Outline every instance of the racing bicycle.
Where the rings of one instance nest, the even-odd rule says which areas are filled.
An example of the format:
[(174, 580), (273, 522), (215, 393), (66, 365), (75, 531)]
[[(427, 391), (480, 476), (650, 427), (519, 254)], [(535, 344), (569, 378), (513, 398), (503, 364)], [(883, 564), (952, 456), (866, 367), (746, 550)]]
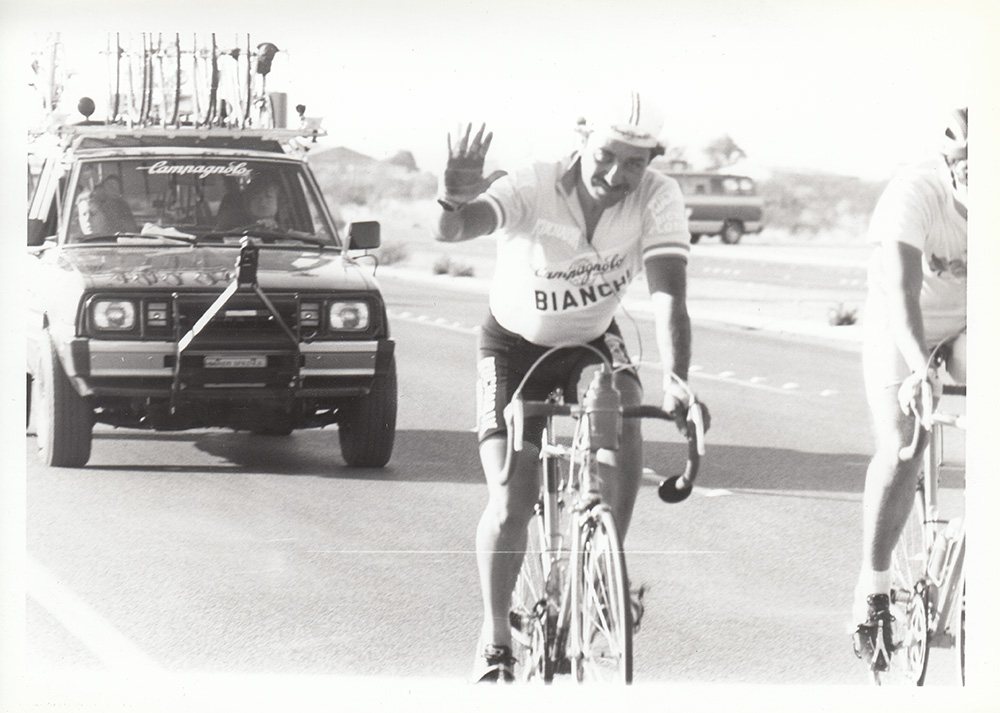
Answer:
[(901, 460), (911, 460), (923, 448), (923, 469), (918, 481), (913, 508), (892, 555), (891, 567), (890, 612), (892, 616), (892, 650), (887, 652), (881, 631), (876, 637), (870, 675), (874, 684), (923, 685), (927, 672), (929, 649), (955, 647), (958, 677), (964, 686), (965, 679), (965, 570), (966, 533), (964, 518), (942, 519), (939, 492), (945, 428), (966, 428), (966, 416), (943, 409), (939, 398), (943, 396), (965, 397), (966, 385), (943, 384), (937, 375), (938, 368), (945, 362), (946, 342), (933, 350), (917, 403), (910, 405), (917, 416), (913, 441), (900, 451)]
[[(524, 401), (520, 393), (535, 367), (560, 346), (543, 354), (522, 381), (505, 412), (509, 431), (508, 461), (522, 451), (525, 418), (545, 418), (540, 454), (540, 492), (529, 527), (525, 557), (514, 589), (510, 614), (514, 658), (518, 663), (517, 680), (551, 683), (557, 674), (570, 674), (575, 681), (632, 682), (634, 617), (625, 558), (619, 533), (610, 507), (601, 500), (598, 455), (618, 450), (622, 418), (652, 418), (675, 421), (676, 415), (653, 406), (622, 407), (618, 390), (613, 386), (613, 366), (595, 349), (602, 360), (580, 404), (567, 404), (560, 389), (543, 401)], [(688, 459), (684, 473), (662, 480), (659, 495), (665, 502), (680, 502), (690, 494), (704, 448), (704, 408), (688, 389), (686, 428)], [(570, 417), (574, 422), (568, 445), (555, 436), (556, 417)]]

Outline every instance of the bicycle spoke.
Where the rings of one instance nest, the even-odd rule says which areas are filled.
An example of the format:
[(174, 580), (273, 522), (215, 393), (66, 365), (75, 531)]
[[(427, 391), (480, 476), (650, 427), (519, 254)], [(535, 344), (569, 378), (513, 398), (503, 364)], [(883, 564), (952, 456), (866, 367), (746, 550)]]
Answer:
[[(518, 679), (524, 681), (551, 681), (562, 655), (555, 624), (560, 604), (557, 584), (565, 570), (565, 553), (551, 553), (546, 550), (543, 519), (537, 512), (529, 523), (525, 555), (512, 596), (510, 616), (512, 630), (513, 652), (516, 663)], [(568, 522), (569, 518), (559, 506), (561, 522)]]
[(579, 562), (580, 571), (578, 579), (579, 592), (577, 621), (578, 631), (576, 667), (577, 679), (583, 681), (630, 682), (632, 673), (632, 642), (631, 611), (628, 602), (628, 587), (623, 555), (612, 517), (607, 509), (601, 509), (590, 519), (581, 538)]
[(871, 671), (872, 681), (878, 685), (922, 685), (926, 674), (929, 648), (928, 613), (925, 586), (926, 551), (924, 541), (924, 492), (922, 488), (918, 488), (915, 498), (914, 506), (893, 552), (891, 564), (891, 590), (892, 637), (893, 649), (887, 671)]

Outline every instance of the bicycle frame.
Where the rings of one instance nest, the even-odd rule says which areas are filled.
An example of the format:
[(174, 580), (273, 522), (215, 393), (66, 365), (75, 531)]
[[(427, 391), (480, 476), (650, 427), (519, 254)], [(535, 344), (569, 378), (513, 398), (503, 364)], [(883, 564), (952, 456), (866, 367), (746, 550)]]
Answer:
[[(954, 644), (954, 636), (948, 630), (960, 585), (964, 580), (964, 562), (966, 535), (964, 518), (957, 518), (949, 522), (941, 519), (938, 494), (940, 482), (940, 468), (943, 463), (943, 436), (945, 427), (965, 428), (964, 417), (933, 411), (930, 417), (931, 425), (923, 458), (924, 468), (924, 543), (928, 558), (926, 575), (930, 590), (928, 631), (931, 645), (946, 647)], [(947, 387), (942, 388), (944, 394), (965, 395), (965, 387)], [(957, 520), (958, 524), (954, 533), (948, 533), (945, 526), (952, 527)]]
[[(533, 560), (530, 566), (545, 582), (524, 586), (536, 597), (544, 591), (543, 600), (512, 602), (512, 622), (525, 636), (518, 640), (526, 647), (528, 675), (539, 673), (547, 683), (557, 673), (574, 672), (582, 680), (594, 648), (581, 630), (588, 602), (582, 601), (586, 593), (609, 587), (603, 579), (587, 579), (584, 564), (585, 556), (604, 563), (606, 577), (618, 583), (613, 589), (621, 595), (611, 597), (625, 613), (620, 618), (604, 613), (589, 620), (611, 637), (612, 630), (627, 629), (621, 667), (625, 681), (631, 681), (631, 614), (623, 554), (609, 506), (602, 501), (597, 461), (598, 451), (616, 451), (624, 417), (673, 419), (673, 415), (651, 406), (622, 408), (619, 395), (612, 382), (612, 367), (604, 362), (580, 405), (566, 404), (560, 390), (555, 392), (545, 401), (524, 401), (517, 391), (506, 412), (509, 433), (507, 468), (523, 449), (523, 431), (525, 418), (545, 417), (545, 430), (539, 454), (541, 477), (536, 513), (541, 518), (539, 553), (526, 554), (526, 558), (540, 555), (541, 563)], [(703, 448), (702, 436), (704, 432), (701, 407), (691, 393), (688, 417), (688, 460), (684, 474), (663, 482), (673, 494), (682, 493), (667, 502), (678, 502), (690, 492)], [(558, 443), (555, 434), (557, 416), (575, 418), (574, 433), (570, 447)], [(602, 554), (606, 548), (586, 549), (592, 532), (606, 533), (601, 541), (614, 550), (610, 565)], [(540, 645), (545, 647), (541, 653), (531, 647)]]
[(958, 644), (959, 671), (964, 683), (964, 613), (956, 618), (956, 606), (964, 607), (964, 589), (965, 527), (964, 518), (943, 519), (940, 510), (940, 469), (943, 464), (943, 432), (946, 427), (964, 428), (965, 417), (945, 412), (940, 401), (942, 395), (965, 395), (965, 386), (943, 386), (935, 370), (944, 361), (936, 348), (916, 393), (909, 404), (909, 412), (915, 416), (914, 438), (900, 449), (899, 456), (902, 461), (912, 460), (922, 453), (922, 471), (914, 497), (913, 510), (893, 550), (891, 601), (894, 622), (892, 647), (888, 651), (880, 631), (875, 639), (870, 674), (875, 684), (898, 683), (922, 685), (926, 676), (928, 655), (931, 647), (943, 648)]

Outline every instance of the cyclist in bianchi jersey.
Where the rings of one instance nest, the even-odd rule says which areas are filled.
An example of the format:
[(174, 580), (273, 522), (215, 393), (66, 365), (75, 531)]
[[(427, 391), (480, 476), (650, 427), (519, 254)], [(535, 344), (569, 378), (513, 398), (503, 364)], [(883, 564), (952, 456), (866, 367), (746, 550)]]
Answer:
[[(621, 106), (610, 105), (578, 127), (584, 137), (581, 148), (563, 161), (537, 163), (512, 175), (499, 171), (484, 179), (484, 160), (493, 136), (482, 128), (472, 137), (471, 124), (450, 148), (436, 238), (447, 243), (496, 233), (498, 259), (478, 348), (478, 434), (489, 499), (477, 529), (477, 553), (484, 607), (484, 622), (473, 676), (476, 681), (503, 681), (513, 679), (509, 614), (511, 595), (523, 557), (529, 521), (538, 492), (536, 450), (518, 459), (513, 473), (503, 473), (507, 437), (503, 411), (528, 368), (548, 347), (569, 343), (590, 343), (618, 365), (629, 364), (623, 341), (613, 317), (627, 285), (644, 270), (652, 298), (658, 346), (664, 376), (665, 410), (684, 412), (684, 389), (671, 379), (671, 373), (687, 380), (691, 353), (691, 327), (686, 305), (686, 267), (691, 244), (684, 203), (677, 181), (647, 168), (653, 158), (664, 151), (658, 139), (663, 114), (636, 92), (623, 95)], [(626, 420), (614, 475), (605, 479), (605, 496), (624, 539), (632, 513), (642, 471), (642, 443), (638, 421)], [(523, 395), (541, 400), (558, 386), (573, 400), (581, 368), (596, 361), (590, 349), (562, 350), (535, 372)], [(626, 406), (640, 403), (642, 389), (635, 369), (617, 372), (616, 385)], [(526, 438), (538, 448), (542, 424), (528, 424)]]
[(869, 291), (865, 309), (863, 357), (865, 383), (877, 448), (868, 468), (863, 499), (863, 552), (853, 614), (857, 626), (854, 636), (855, 653), (879, 671), (889, 665), (879, 649), (892, 653), (889, 605), (891, 555), (912, 507), (921, 458), (901, 462), (898, 451), (913, 438), (914, 420), (909, 404), (919, 392), (931, 349), (942, 340), (960, 333), (945, 368), (956, 382), (965, 384), (965, 356), (967, 241), (968, 110), (952, 111), (941, 130), (940, 158), (906, 170), (891, 181), (877, 204), (869, 228), (869, 240), (877, 244), (869, 266)]

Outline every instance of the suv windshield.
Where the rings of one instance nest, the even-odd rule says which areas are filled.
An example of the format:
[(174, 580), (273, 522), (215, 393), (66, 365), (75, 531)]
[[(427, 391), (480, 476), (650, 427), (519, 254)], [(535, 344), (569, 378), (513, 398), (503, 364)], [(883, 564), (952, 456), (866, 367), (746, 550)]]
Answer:
[(69, 242), (85, 242), (120, 233), (187, 240), (206, 238), (221, 239), (244, 234), (336, 245), (338, 241), (302, 165), (291, 161), (202, 156), (144, 156), (82, 160), (77, 174), (67, 235)]

